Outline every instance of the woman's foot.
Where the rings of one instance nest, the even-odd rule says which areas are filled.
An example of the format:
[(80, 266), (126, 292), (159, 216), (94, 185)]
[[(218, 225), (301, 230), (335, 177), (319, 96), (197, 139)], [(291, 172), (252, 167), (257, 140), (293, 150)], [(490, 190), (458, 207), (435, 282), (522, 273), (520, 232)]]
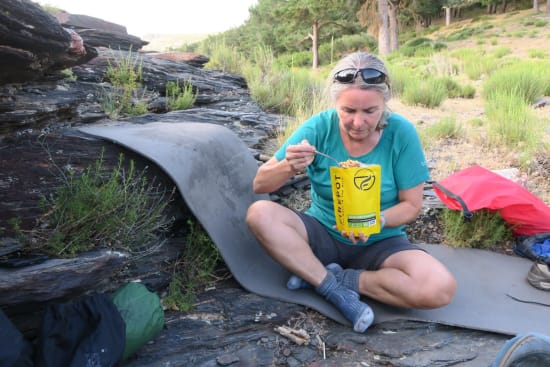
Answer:
[[(362, 271), (357, 269), (343, 269), (339, 264), (335, 263), (331, 263), (326, 266), (327, 270), (335, 275), (337, 281), (347, 288), (354, 291), (354, 292), (359, 293), (359, 277)], [(292, 275), (287, 282), (287, 288), (291, 290), (302, 289), (312, 289), (313, 286), (296, 275)]]
[[(288, 279), (287, 284), (287, 288), (291, 290), (304, 289), (313, 289), (313, 286), (307, 282), (296, 275), (293, 275)], [(341, 266), (336, 263), (332, 263), (328, 265), (327, 264), (326, 269), (330, 272), (331, 272), (335, 274), (339, 273), (343, 270)]]
[(345, 287), (338, 282), (335, 276), (330, 272), (328, 272), (326, 277), (316, 290), (321, 295), (330, 302), (342, 313), (344, 317), (352, 323), (354, 331), (361, 333), (367, 330), (374, 320), (374, 314), (370, 306), (359, 300), (359, 294)]

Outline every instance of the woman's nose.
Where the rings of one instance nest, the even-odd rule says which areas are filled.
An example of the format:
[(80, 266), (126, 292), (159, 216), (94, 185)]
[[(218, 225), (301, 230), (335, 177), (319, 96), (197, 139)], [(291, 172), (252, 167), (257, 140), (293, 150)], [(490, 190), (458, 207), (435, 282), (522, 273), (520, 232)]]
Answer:
[(353, 121), (354, 126), (359, 127), (366, 123), (366, 119), (363, 113), (358, 113), (356, 114), (355, 115)]

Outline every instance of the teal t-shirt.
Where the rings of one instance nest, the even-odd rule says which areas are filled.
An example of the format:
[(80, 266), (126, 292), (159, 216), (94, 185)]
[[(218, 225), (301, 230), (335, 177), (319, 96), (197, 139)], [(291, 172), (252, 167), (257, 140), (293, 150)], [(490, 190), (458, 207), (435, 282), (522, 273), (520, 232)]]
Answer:
[[(319, 151), (329, 154), (341, 162), (351, 159), (367, 164), (377, 164), (381, 166), (382, 179), (381, 184), (381, 210), (394, 206), (398, 203), (398, 190), (409, 189), (429, 180), (429, 171), (417, 131), (413, 125), (403, 117), (392, 112), (387, 119), (388, 125), (384, 129), (380, 140), (373, 150), (364, 155), (356, 157), (350, 156), (344, 146), (340, 136), (337, 113), (335, 109), (330, 109), (313, 116), (302, 124), (275, 153), (275, 157), (280, 161), (284, 159), (287, 145), (299, 144), (304, 138)], [(305, 211), (321, 222), (337, 240), (350, 244), (349, 239), (342, 237), (338, 231), (333, 228), (335, 221), (329, 166), (335, 166), (336, 162), (322, 156), (316, 155), (312, 164), (307, 167), (307, 173), (311, 182), (311, 206)], [(371, 244), (383, 239), (399, 235), (406, 236), (404, 226), (384, 228), (381, 233), (371, 235), (365, 245)]]

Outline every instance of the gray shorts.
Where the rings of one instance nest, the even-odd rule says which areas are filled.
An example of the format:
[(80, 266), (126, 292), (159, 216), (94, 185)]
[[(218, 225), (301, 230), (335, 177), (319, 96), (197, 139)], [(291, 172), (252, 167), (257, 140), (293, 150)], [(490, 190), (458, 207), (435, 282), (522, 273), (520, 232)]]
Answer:
[(375, 270), (379, 269), (384, 260), (395, 253), (406, 250), (424, 250), (418, 246), (412, 243), (404, 236), (396, 236), (388, 238), (367, 246), (352, 246), (334, 239), (323, 225), (313, 217), (302, 212), (295, 211), (300, 217), (305, 225), (310, 245), (314, 253), (324, 265), (332, 263), (337, 263), (343, 267), (356, 269)]

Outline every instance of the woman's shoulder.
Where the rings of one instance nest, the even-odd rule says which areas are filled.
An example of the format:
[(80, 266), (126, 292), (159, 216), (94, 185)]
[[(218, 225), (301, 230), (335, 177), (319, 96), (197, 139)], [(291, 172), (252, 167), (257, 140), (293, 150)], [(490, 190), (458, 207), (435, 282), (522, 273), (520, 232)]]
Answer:
[(411, 121), (406, 118), (402, 115), (394, 112), (391, 112), (387, 120), (388, 124), (387, 129), (389, 128), (390, 130), (399, 131), (416, 131), (416, 128)]
[(412, 125), (412, 122), (408, 119), (402, 115), (398, 113), (394, 112), (390, 112), (388, 118), (388, 123), (393, 122), (397, 124), (405, 124)]
[(333, 108), (329, 108), (321, 111), (311, 116), (310, 120), (331, 120), (335, 118), (337, 118), (337, 114), (336, 109)]

